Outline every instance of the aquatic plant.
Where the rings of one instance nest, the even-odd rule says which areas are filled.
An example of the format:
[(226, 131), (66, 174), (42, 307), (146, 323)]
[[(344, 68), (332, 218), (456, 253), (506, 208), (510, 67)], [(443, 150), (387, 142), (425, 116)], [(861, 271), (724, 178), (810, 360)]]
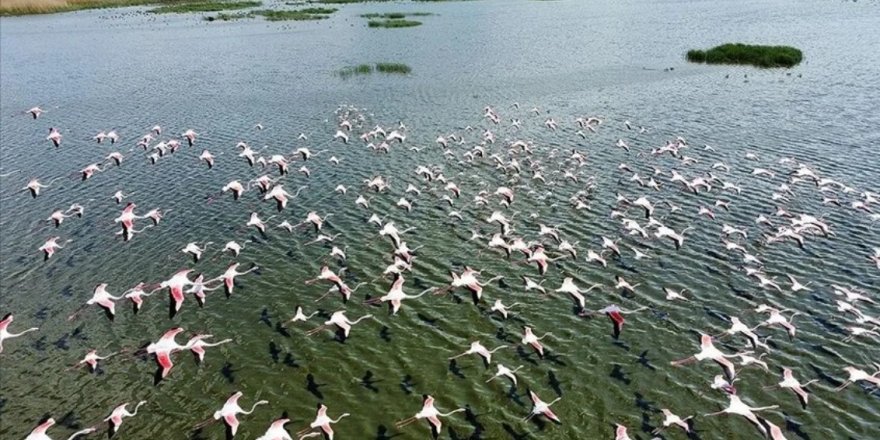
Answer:
[(689, 50), (686, 56), (688, 61), (692, 62), (714, 64), (743, 64), (766, 68), (781, 67), (791, 67), (800, 63), (803, 57), (802, 52), (798, 49), (788, 46), (774, 46), (750, 45), (738, 43), (717, 46), (708, 50)]
[(217, 12), (227, 10), (232, 10), (245, 9), (259, 6), (262, 4), (260, 1), (246, 0), (244, 1), (206, 1), (190, 2), (179, 4), (171, 4), (152, 9), (148, 12), (155, 13), (178, 13), (201, 12)]
[(250, 12), (230, 13), (226, 13), (222, 12), (214, 16), (206, 16), (203, 18), (207, 21), (230, 21), (242, 19), (247, 19), (254, 18), (255, 14)]
[(343, 78), (348, 78), (355, 75), (367, 75), (376, 72), (391, 74), (407, 74), (411, 73), (411, 68), (405, 64), (399, 63), (390, 63), (384, 62), (382, 63), (376, 63), (375, 66), (370, 64), (362, 64), (355, 66), (346, 67), (337, 71), (336, 74)]
[(255, 11), (256, 14), (264, 16), (267, 21), (279, 21), (292, 20), (297, 21), (316, 20), (320, 20), (328, 18), (325, 12), (309, 12), (312, 11), (330, 11), (335, 13), (336, 9), (331, 9), (309, 8), (311, 9), (295, 10), (263, 10)]
[(383, 73), (410, 74), (412, 69), (408, 65), (400, 63), (384, 63), (376, 63), (376, 70)]
[(368, 21), (368, 26), (372, 28), (399, 28), (420, 26), (422, 23), (418, 21), (413, 20), (397, 19), (389, 19), (387, 20), (372, 20)]
[(412, 16), (412, 17), (419, 16), (430, 16), (436, 14), (425, 12), (414, 12), (410, 13), (396, 12), (390, 13), (367, 13), (359, 15), (363, 18), (375, 19), (379, 18), (390, 19), (401, 19)]

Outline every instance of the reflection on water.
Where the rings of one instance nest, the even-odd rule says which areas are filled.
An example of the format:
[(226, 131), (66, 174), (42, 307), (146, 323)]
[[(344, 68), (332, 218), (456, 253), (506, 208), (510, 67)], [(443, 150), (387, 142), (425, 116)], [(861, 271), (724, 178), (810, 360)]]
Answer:
[[(155, 16), (129, 9), (0, 20), (0, 260), (1, 310), (17, 315), (12, 332), (38, 325), (40, 331), (4, 343), (0, 437), (21, 438), (46, 414), (61, 424), (50, 432), (58, 438), (103, 419), (117, 403), (149, 401), (121, 430), (126, 438), (188, 438), (236, 389), (244, 392), (243, 402), (271, 401), (242, 419), (239, 438), (255, 438), (285, 412), (293, 432), (310, 422), (316, 402), (326, 402), (332, 415), (353, 413), (334, 427), (340, 438), (424, 438), (425, 425), (397, 431), (393, 423), (418, 411), (422, 393), (434, 394), (440, 410), (469, 409), (444, 420), (444, 438), (610, 438), (616, 422), (642, 437), (661, 421), (660, 407), (683, 416), (716, 411), (728, 402), (708, 384), (718, 368), (704, 363), (675, 370), (667, 363), (697, 351), (697, 331), (719, 333), (729, 326), (726, 316), (739, 316), (752, 326), (764, 317), (747, 310), (765, 302), (799, 310), (797, 337), (789, 342), (782, 331), (760, 329), (761, 336), (770, 336), (772, 373), (744, 368), (736, 387), (750, 406), (781, 405), (767, 415), (793, 439), (871, 438), (877, 394), (858, 386), (832, 394), (850, 364), (867, 368), (876, 339), (842, 344), (850, 319), (837, 312), (830, 284), (853, 285), (875, 294), (878, 279), (867, 258), (880, 240), (866, 213), (823, 205), (817, 190), (798, 184), (788, 202), (770, 200), (788, 169), (776, 160), (792, 156), (859, 190), (878, 190), (876, 65), (880, 65), (876, 7), (868, 2), (685, 2), (490, 1), (346, 6), (328, 20), (312, 23), (204, 22), (197, 15)], [(525, 292), (519, 275), (541, 280), (534, 268), (484, 248), (486, 239), (469, 242), (472, 229), (490, 237), (497, 229), (484, 221), (498, 205), (475, 207), (472, 197), (502, 185), (515, 187), (513, 234), (538, 241), (538, 223), (558, 225), (561, 237), (578, 245), (579, 259), (551, 263), (544, 287), (555, 290), (568, 275), (580, 286), (605, 285), (586, 295), (588, 308), (649, 306), (649, 310), (626, 316), (626, 328), (616, 341), (606, 317), (577, 317), (568, 297)], [(601, 250), (601, 237), (621, 237), (618, 219), (608, 218), (618, 192), (634, 198), (644, 191), (616, 169), (622, 161), (647, 178), (655, 167), (697, 177), (719, 160), (732, 166), (728, 178), (744, 188), (741, 194), (724, 193), (731, 210), (715, 209), (715, 223), (694, 214), (721, 194), (693, 196), (662, 179), (657, 211), (676, 232), (694, 226), (679, 253), (669, 242), (624, 238), (619, 259), (606, 253), (608, 268), (584, 261), (587, 249)], [(115, 295), (140, 282), (157, 283), (184, 267), (215, 278), (234, 260), (261, 270), (238, 278), (233, 295), (209, 292), (204, 309), (189, 295), (180, 314), (169, 320), (165, 292), (150, 297), (136, 316), (122, 301), (112, 322), (92, 306), (67, 321), (101, 282)], [(366, 221), (374, 211), (403, 230), (410, 248), (421, 247), (404, 287), (409, 295), (449, 282), (448, 270), (470, 266), (505, 278), (486, 287), (484, 302), (474, 307), (465, 291), (406, 300), (395, 317), (360, 302), (388, 291), (391, 242)], [(304, 146), (323, 152), (305, 164), (313, 174), (306, 178), (297, 159), (283, 183), (288, 191), (310, 186), (280, 214), (252, 189), (237, 202), (219, 189), (234, 178), (244, 182), (263, 173), (237, 156), (241, 140), (266, 157)], [(806, 61), (789, 71), (684, 64), (684, 51), (730, 41), (789, 44), (803, 49)], [(492, 105), (503, 118), (489, 151), (510, 159), (504, 147), (516, 138), (533, 142), (534, 158), (518, 157), (522, 167), (541, 166), (550, 186), (496, 171), (492, 159), (460, 164), (463, 152), (481, 141), (484, 106)], [(196, 332), (235, 342), (208, 350), (203, 364), (179, 353), (170, 378), (153, 387), (154, 361), (132, 353), (176, 324), (186, 329), (179, 341)], [(762, 246), (755, 216), (772, 214), (781, 202), (791, 211), (823, 214), (836, 234), (833, 238), (810, 237), (804, 250), (790, 243)], [(362, 128), (406, 126), (407, 141), (384, 154), (331, 141), (340, 104), (365, 109)], [(743, 261), (717, 243), (722, 222), (748, 228), (749, 238), (741, 241), (785, 288), (787, 273), (814, 289), (794, 294), (763, 289), (740, 269)], [(130, 194), (140, 214), (157, 207), (168, 212), (160, 224), (124, 242), (114, 235), (120, 209), (111, 197), (118, 189)], [(164, 127), (163, 140), (192, 128), (200, 135), (195, 145), (151, 164), (134, 143), (156, 123)], [(364, 283), (345, 307), (336, 293), (316, 304), (328, 284), (304, 285), (325, 263), (340, 273), (339, 260), (328, 255), (333, 244), (345, 250), (346, 284)], [(500, 379), (484, 383), (495, 371), (472, 356), (446, 361), (476, 339), (489, 348), (510, 345), (492, 357), (510, 368), (522, 365), (517, 388)], [(419, 28), (368, 30), (359, 13), (390, 10), (437, 12)], [(738, 417), (697, 418), (701, 438), (754, 438), (756, 430)], [(414, 69), (408, 77), (374, 75), (343, 80), (332, 73), (344, 66), (381, 61), (404, 62)], [(818, 377), (807, 411), (790, 394), (761, 388), (776, 383), (782, 366), (793, 368), (801, 382)], [(344, 307), (352, 320), (371, 312), (377, 319), (358, 323), (344, 341), (325, 331), (309, 338), (302, 334)], [(455, 206), (464, 220), (451, 219), (442, 183), (423, 183), (414, 171), (418, 165), (438, 166), (464, 193)], [(687, 138), (695, 165), (638, 154), (680, 135)], [(530, 411), (529, 388), (551, 402), (563, 425), (519, 422)], [(317, 237), (312, 228), (278, 229), (282, 220), (297, 224), (312, 210), (331, 215), (321, 233), (338, 236), (333, 243), (305, 244)], [(123, 163), (80, 183), (76, 171), (118, 149), (126, 153)], [(126, 351), (101, 363), (96, 374), (66, 370), (92, 348), (100, 353)], [(524, 324), (548, 336), (545, 360), (518, 344)], [(560, 165), (574, 147), (588, 157), (578, 183), (563, 178)], [(57, 232), (43, 218), (76, 202), (86, 206), (84, 218), (68, 218)], [(49, 235), (72, 240), (46, 264), (35, 250)], [(568, 198), (585, 187), (588, 176), (596, 176), (589, 210), (572, 210)], [(600, 115), (607, 122), (584, 139), (575, 134), (574, 117)], [(454, 133), (465, 137), (466, 146), (452, 145), (458, 160), (446, 159), (434, 139)], [(20, 190), (30, 177), (58, 181), (35, 200)], [(388, 193), (369, 194), (362, 181), (380, 174), (391, 179)], [(488, 311), (495, 299), (520, 303), (505, 322)], [(192, 241), (212, 243), (198, 264), (179, 250)], [(752, 176), (747, 150), (777, 174), (768, 180)], [(101, 130), (121, 133), (120, 145), (96, 144), (90, 138)], [(266, 236), (244, 226), (252, 210), (268, 221)], [(297, 305), (320, 313), (307, 323), (288, 323)], [(50, 125), (63, 130), (63, 146), (55, 151), (44, 140)], [(631, 295), (612, 290), (615, 274), (640, 285)], [(686, 289), (691, 302), (667, 302), (662, 288)], [(218, 251), (231, 239), (245, 245), (239, 259)], [(222, 438), (222, 426), (206, 425), (195, 438)], [(36, 104), (48, 111), (36, 122), (19, 113)], [(197, 158), (203, 147), (218, 157), (211, 171)], [(741, 349), (743, 341), (732, 338), (717, 344), (727, 354)], [(414, 203), (411, 214), (394, 206), (402, 196)], [(626, 243), (652, 256), (636, 262)], [(370, 210), (355, 206), (358, 193), (370, 199)], [(543, 126), (548, 116), (561, 124), (555, 133)], [(631, 153), (614, 146), (619, 137), (630, 143)], [(409, 183), (419, 186), (421, 195), (403, 193)], [(521, 131), (509, 127), (512, 117), (523, 121)], [(349, 187), (346, 196), (333, 192), (338, 183)], [(661, 199), (682, 207), (673, 214)], [(858, 194), (836, 194), (847, 203)]]

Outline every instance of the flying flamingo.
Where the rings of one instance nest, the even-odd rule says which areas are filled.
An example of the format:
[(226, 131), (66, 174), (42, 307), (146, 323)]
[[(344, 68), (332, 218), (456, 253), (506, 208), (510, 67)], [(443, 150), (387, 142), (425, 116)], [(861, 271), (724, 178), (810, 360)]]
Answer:
[(158, 290), (166, 288), (169, 288), (169, 293), (174, 305), (174, 313), (177, 313), (181, 308), (184, 298), (184, 288), (192, 284), (187, 275), (192, 272), (192, 269), (183, 269), (174, 274), (171, 278), (160, 283)]
[(712, 337), (708, 335), (701, 335), (701, 351), (691, 357), (671, 362), (671, 365), (678, 366), (707, 359), (710, 359), (721, 365), (730, 380), (735, 377), (735, 367), (733, 363), (726, 358), (733, 357), (735, 355), (725, 355), (713, 345)]
[(552, 336), (552, 333), (549, 332), (540, 337), (537, 337), (529, 326), (523, 326), (524, 333), (521, 342), (524, 345), (529, 345), (538, 353), (539, 357), (543, 358), (544, 354), (544, 347), (540, 341), (548, 336)]
[(83, 365), (89, 365), (90, 372), (94, 373), (97, 369), (97, 365), (99, 360), (104, 360), (119, 353), (112, 353), (105, 356), (100, 356), (97, 354), (97, 350), (93, 349), (88, 351), (84, 357), (84, 358), (79, 361), (73, 368), (79, 367)]
[(214, 280), (204, 281), (204, 274), (200, 274), (196, 279), (192, 281), (191, 288), (187, 289), (186, 293), (193, 293), (199, 303), (200, 307), (203, 307), (205, 303), (206, 293), (211, 291), (216, 290), (222, 287), (219, 285), (215, 287), (208, 287), (205, 285), (209, 283)]
[(56, 236), (48, 239), (43, 245), (38, 248), (38, 250), (44, 253), (44, 261), (50, 259), (58, 249), (63, 249), (63, 247), (56, 242), (61, 238)]
[(473, 341), (470, 345), (469, 349), (464, 352), (454, 356), (450, 357), (449, 360), (453, 360), (467, 355), (476, 354), (482, 357), (486, 364), (491, 364), (491, 360), (492, 354), (504, 348), (507, 348), (507, 345), (503, 345), (496, 348), (490, 351), (478, 341)]
[[(872, 374), (868, 374), (865, 370), (850, 366), (845, 367), (844, 370), (849, 374), (849, 378), (841, 385), (833, 391), (839, 392), (851, 384), (861, 381), (865, 381), (870, 383), (877, 387), (880, 387), (880, 368), (880, 364), (876, 363), (872, 365), (878, 370)], [(0, 330), (2, 330), (1, 326)]]
[(188, 253), (192, 255), (195, 262), (199, 261), (203, 252), (206, 250), (208, 245), (213, 244), (212, 242), (205, 243), (204, 247), (200, 248), (196, 242), (190, 242), (180, 251), (183, 253)]
[(687, 421), (693, 418), (693, 416), (682, 418), (675, 414), (668, 409), (665, 408), (661, 409), (664, 416), (665, 417), (661, 427), (656, 428), (651, 434), (657, 435), (664, 430), (669, 427), (674, 425), (679, 427), (687, 433), (691, 433), (690, 427)]
[(33, 117), (31, 118), (36, 119), (41, 116), (40, 115), (44, 113), (45, 111), (38, 106), (34, 107), (24, 112), (29, 114)]
[(139, 407), (147, 403), (146, 401), (141, 401), (136, 404), (133, 412), (129, 412), (126, 408), (128, 404), (127, 402), (120, 405), (113, 409), (110, 415), (103, 420), (104, 421), (109, 423), (110, 427), (110, 431), (109, 435), (112, 437), (118, 430), (123, 422), (123, 418), (128, 417), (133, 417), (137, 414)]
[(176, 335), (184, 330), (179, 327), (174, 327), (165, 332), (161, 338), (156, 342), (149, 344), (146, 348), (146, 352), (156, 356), (156, 360), (161, 369), (161, 378), (165, 378), (170, 372), (173, 366), (171, 355), (176, 352), (187, 349), (189, 347), (178, 344), (175, 340)]
[(343, 337), (348, 338), (352, 326), (355, 325), (364, 320), (373, 318), (373, 315), (369, 314), (361, 317), (354, 321), (349, 320), (345, 315), (345, 310), (337, 311), (332, 314), (329, 320), (325, 321), (324, 324), (309, 331), (307, 335), (311, 336), (330, 326), (335, 326), (343, 332)]
[(56, 180), (60, 178), (60, 177), (49, 182), (49, 184), (44, 184), (40, 183), (38, 179), (31, 179), (27, 184), (22, 190), (29, 190), (32, 196), (32, 198), (36, 198), (40, 193), (41, 189), (47, 188), (51, 187), (51, 184)]
[(431, 291), (435, 288), (429, 288), (416, 295), (408, 295), (403, 292), (403, 285), (405, 281), (404, 277), (402, 275), (398, 275), (391, 288), (385, 295), (370, 301), (367, 303), (386, 302), (390, 303), (391, 314), (396, 314), (399, 310), (404, 299), (413, 299), (418, 298)]
[(345, 301), (347, 301), (350, 297), (352, 290), (344, 283), (340, 277), (336, 274), (327, 266), (323, 266), (318, 277), (317, 278), (305, 281), (306, 285), (312, 284), (318, 281), (329, 281), (334, 284), (343, 295)]
[(216, 342), (206, 342), (205, 339), (213, 338), (213, 335), (207, 334), (196, 334), (189, 339), (185, 345), (185, 347), (192, 351), (197, 356), (199, 364), (204, 361), (205, 352), (205, 348), (218, 346), (227, 343), (232, 342), (232, 339), (226, 339)]
[(497, 372), (490, 378), (485, 381), (487, 383), (498, 377), (504, 376), (508, 378), (513, 382), (514, 386), (518, 385), (517, 384), (517, 378), (514, 374), (524, 367), (521, 365), (516, 368), (512, 370), (503, 365), (499, 363), (497, 366)]
[(23, 335), (27, 333), (39, 330), (39, 328), (35, 327), (30, 328), (23, 331), (19, 333), (12, 333), (8, 331), (8, 327), (14, 320), (14, 316), (10, 313), (5, 316), (0, 322), (0, 354), (3, 350), (3, 341), (7, 339), (15, 338)]
[(333, 440), (334, 436), (334, 432), (331, 425), (337, 423), (344, 418), (351, 415), (348, 413), (344, 413), (334, 420), (327, 416), (327, 406), (319, 403), (318, 406), (316, 417), (309, 427), (302, 430), (297, 433), (298, 436), (302, 436), (310, 431), (320, 429), (329, 440)]
[(479, 282), (477, 278), (480, 272), (466, 266), (464, 270), (460, 275), (450, 271), (452, 277), (452, 281), (449, 287), (437, 293), (438, 294), (442, 294), (452, 288), (461, 287), (465, 287), (473, 293), (475, 303), (480, 301), (481, 299), (483, 287), (490, 284), (495, 281), (503, 278), (503, 276), (497, 276), (484, 283)]
[(505, 320), (508, 318), (509, 310), (511, 308), (522, 304), (516, 302), (508, 306), (503, 304), (501, 299), (496, 299), (493, 305), (490, 310), (493, 312), (497, 312), (501, 314)]
[(301, 306), (297, 306), (296, 311), (294, 317), (287, 322), (304, 322), (313, 317), (320, 312), (316, 311), (306, 316)]
[(227, 399), (222, 408), (213, 414), (213, 419), (218, 420), (222, 418), (224, 422), (229, 429), (232, 436), (234, 437), (237, 431), (239, 424), (237, 416), (239, 414), (251, 415), (257, 406), (267, 404), (270, 402), (262, 400), (255, 402), (250, 411), (246, 411), (241, 408), (238, 403), (239, 398), (244, 394), (240, 391), (234, 393)]
[(440, 413), (434, 405), (435, 399), (429, 395), (423, 395), (423, 408), (413, 416), (409, 418), (396, 422), (395, 427), (401, 428), (421, 419), (427, 419), (431, 427), (432, 433), (435, 437), (440, 435), (442, 427), (441, 417), (447, 417), (453, 414), (466, 411), (466, 408), (459, 408), (446, 413)]
[(227, 268), (223, 275), (208, 281), (208, 283), (222, 280), (224, 283), (227, 295), (233, 294), (235, 277), (243, 275), (257, 270), (260, 268), (255, 265), (243, 272), (238, 272), (237, 269), (240, 265), (240, 263), (232, 263)]
[[(48, 429), (55, 425), (55, 419), (49, 418), (32, 430), (30, 434), (24, 440), (53, 440), (45, 433)], [(96, 428), (92, 427), (75, 432), (66, 440), (72, 440), (78, 437), (92, 433), (96, 431)]]
[(585, 298), (583, 294), (585, 294), (593, 290), (601, 287), (601, 285), (597, 284), (592, 285), (591, 287), (585, 290), (579, 288), (574, 282), (572, 277), (565, 277), (562, 284), (555, 292), (568, 293), (577, 303), (579, 310), (583, 311), (585, 308)]
[(623, 425), (619, 424), (615, 424), (615, 440), (631, 440), (631, 439), (628, 435), (627, 428)]
[(802, 384), (795, 378), (791, 369), (787, 368), (783, 368), (783, 380), (776, 385), (765, 387), (765, 389), (780, 388), (787, 388), (792, 390), (797, 396), (803, 408), (806, 408), (809, 400), (809, 395), (805, 389), (809, 385), (819, 381), (815, 379)]
[(724, 414), (730, 414), (741, 415), (757, 426), (761, 430), (762, 434), (766, 435), (766, 430), (760, 421), (760, 419), (753, 413), (760, 411), (778, 408), (778, 405), (764, 407), (754, 408), (748, 406), (735, 394), (728, 394), (729, 402), (728, 407), (723, 410), (717, 412), (703, 415), (706, 417)]
[(53, 127), (49, 127), (49, 134), (46, 139), (51, 141), (56, 148), (60, 146), (62, 140), (62, 136), (59, 130)]
[(529, 393), (533, 403), (533, 407), (530, 414), (522, 420), (526, 421), (535, 416), (542, 415), (556, 423), (562, 423), (556, 415), (550, 408), (554, 404), (562, 398), (557, 398), (549, 403), (543, 402), (535, 392), (530, 390)]
[[(108, 283), (101, 283), (96, 286), (94, 290), (93, 295), (86, 303), (86, 305), (92, 305), (97, 304), (105, 309), (109, 313), (111, 320), (115, 317), (115, 301), (123, 298), (123, 296), (112, 296), (106, 289)], [(68, 318), (68, 320), (73, 320), (76, 316), (85, 306), (83, 306)]]
[(282, 418), (274, 421), (267, 430), (264, 435), (260, 436), (255, 440), (293, 440), (283, 426), (291, 420), (286, 418)]
[(137, 285), (124, 294), (123, 297), (131, 300), (134, 305), (134, 312), (137, 313), (143, 305), (143, 296), (149, 296), (153, 293), (144, 291), (145, 283), (142, 282)]
[(625, 320), (623, 315), (639, 312), (647, 309), (647, 307), (641, 307), (634, 310), (628, 311), (619, 308), (615, 303), (597, 311), (597, 313), (605, 314), (613, 322), (613, 335), (616, 340), (622, 331)]

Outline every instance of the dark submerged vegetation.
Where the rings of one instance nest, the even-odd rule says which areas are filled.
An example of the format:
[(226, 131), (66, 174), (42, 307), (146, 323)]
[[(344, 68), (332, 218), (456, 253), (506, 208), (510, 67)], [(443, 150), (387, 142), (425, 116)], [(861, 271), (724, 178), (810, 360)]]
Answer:
[(751, 65), (764, 68), (784, 67), (788, 68), (799, 64), (803, 57), (801, 50), (788, 46), (774, 46), (750, 45), (739, 43), (721, 45), (707, 50), (688, 50), (686, 57), (688, 61), (692, 62), (712, 64), (730, 64)]

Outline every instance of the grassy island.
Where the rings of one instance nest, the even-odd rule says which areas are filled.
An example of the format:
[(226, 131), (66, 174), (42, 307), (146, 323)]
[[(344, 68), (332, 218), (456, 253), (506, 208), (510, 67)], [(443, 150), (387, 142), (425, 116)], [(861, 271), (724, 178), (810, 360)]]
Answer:
[(368, 75), (376, 72), (388, 74), (398, 74), (405, 75), (411, 73), (411, 69), (408, 65), (400, 63), (376, 63), (375, 65), (371, 64), (362, 64), (355, 66), (346, 67), (336, 72), (341, 78), (348, 78), (355, 75)]
[(722, 45), (706, 50), (691, 50), (687, 52), (687, 60), (691, 62), (714, 64), (730, 64), (751, 65), (765, 68), (784, 67), (788, 68), (799, 64), (803, 58), (801, 50), (788, 46), (774, 46), (750, 45), (739, 43)]

